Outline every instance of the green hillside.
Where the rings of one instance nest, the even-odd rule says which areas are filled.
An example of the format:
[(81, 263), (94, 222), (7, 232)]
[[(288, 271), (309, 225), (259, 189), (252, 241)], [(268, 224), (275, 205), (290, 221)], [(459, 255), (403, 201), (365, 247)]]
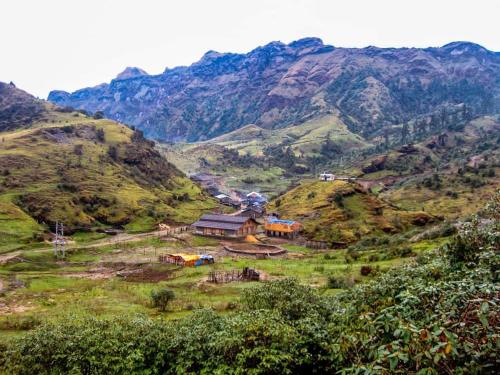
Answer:
[(0, 246), (9, 247), (44, 238), (42, 234), (52, 227), (56, 221), (63, 221), (68, 232), (106, 226), (122, 226), (128, 230), (150, 230), (157, 222), (164, 221), (187, 223), (194, 221), (203, 211), (214, 207), (215, 203), (175, 167), (169, 163), (156, 151), (152, 142), (145, 140), (140, 132), (136, 132), (123, 125), (104, 119), (94, 119), (77, 112), (59, 112), (50, 106), (43, 122), (34, 122), (30, 128), (0, 133)]
[(416, 211), (399, 210), (382, 201), (356, 183), (336, 180), (332, 182), (316, 181), (305, 181), (295, 188), (270, 203), (269, 210), (279, 212), (283, 218), (298, 220), (303, 224), (305, 236), (315, 239), (346, 243), (354, 242), (368, 236), (391, 234), (400, 232), (435, 221), (434, 217), (424, 212)]
[(372, 181), (371, 187), (374, 192), (381, 191), (381, 197), (404, 209), (421, 210), (450, 219), (462, 218), (475, 212), (483, 206), (485, 201), (491, 198), (500, 187), (500, 153), (498, 149), (500, 126), (499, 118), (491, 117), (480, 117), (467, 123), (458, 131), (450, 131), (429, 137), (418, 143), (399, 147), (361, 162), (352, 172)]
[(297, 155), (304, 155), (317, 154), (327, 138), (331, 140), (338, 146), (345, 150), (367, 147), (368, 143), (364, 141), (362, 137), (349, 131), (347, 127), (337, 115), (327, 115), (307, 121), (299, 125), (291, 126), (279, 129), (270, 130), (261, 128), (255, 125), (249, 125), (211, 140), (205, 143), (221, 145), (231, 149), (236, 149), (240, 154), (248, 153), (251, 155), (261, 156), (265, 148), (272, 145), (283, 144), (290, 146)]

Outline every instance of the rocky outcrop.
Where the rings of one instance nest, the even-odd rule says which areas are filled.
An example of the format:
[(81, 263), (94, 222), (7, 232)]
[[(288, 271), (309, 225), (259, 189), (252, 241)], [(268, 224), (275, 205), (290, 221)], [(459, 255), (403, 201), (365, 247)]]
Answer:
[(103, 111), (107, 117), (139, 127), (147, 136), (171, 141), (208, 139), (251, 124), (266, 128), (278, 128), (301, 123), (312, 118), (338, 111), (352, 131), (364, 134), (388, 124), (396, 123), (429, 113), (449, 104), (465, 103), (471, 108), (484, 113), (500, 111), (500, 55), (475, 44), (466, 42), (454, 42), (438, 48), (338, 48), (326, 45), (318, 38), (306, 38), (288, 44), (273, 42), (244, 54), (208, 52), (197, 62), (188, 67), (168, 68), (160, 75), (149, 75), (137, 68), (128, 68), (109, 83), (71, 93), (56, 91), (50, 93), (49, 100), (61, 105), (67, 105), (91, 111)]

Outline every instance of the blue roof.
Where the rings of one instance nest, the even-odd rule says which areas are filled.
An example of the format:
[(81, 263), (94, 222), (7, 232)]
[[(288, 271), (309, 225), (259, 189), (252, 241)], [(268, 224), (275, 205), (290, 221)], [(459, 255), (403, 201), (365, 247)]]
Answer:
[(268, 222), (269, 223), (279, 223), (284, 224), (291, 225), (296, 222), (292, 220), (273, 219), (269, 219)]

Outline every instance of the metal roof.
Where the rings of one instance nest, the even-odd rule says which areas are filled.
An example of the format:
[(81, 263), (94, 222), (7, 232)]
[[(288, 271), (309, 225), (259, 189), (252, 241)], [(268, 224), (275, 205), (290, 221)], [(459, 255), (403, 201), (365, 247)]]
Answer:
[(240, 229), (243, 224), (244, 223), (227, 223), (221, 222), (207, 221), (201, 220), (192, 224), (192, 226), (196, 227), (209, 228), (220, 229), (229, 230), (233, 230), (238, 231), (236, 230)]
[(217, 214), (204, 214), (200, 219), (200, 221), (209, 221), (227, 223), (235, 223), (242, 224), (246, 222), (246, 221), (251, 219), (246, 217)]
[(195, 227), (211, 228), (229, 230), (237, 230), (241, 228), (241, 226), (249, 220), (256, 221), (251, 218), (240, 216), (234, 216), (218, 214), (205, 214), (196, 222), (191, 225)]
[(267, 221), (268, 223), (277, 224), (284, 224), (291, 225), (295, 223), (295, 221), (290, 220), (272, 219), (268, 219)]

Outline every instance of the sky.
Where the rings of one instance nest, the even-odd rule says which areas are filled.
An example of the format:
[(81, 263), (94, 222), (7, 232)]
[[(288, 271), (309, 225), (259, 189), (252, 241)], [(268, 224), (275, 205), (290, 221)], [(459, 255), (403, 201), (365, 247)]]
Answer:
[(308, 36), (320, 37), (325, 43), (340, 47), (365, 47), (371, 45), (382, 47), (417, 47), (440, 46), (452, 41), (472, 41), (494, 51), (500, 51), (500, 28), (498, 22), (500, 11), (500, 1), (492, 0), (258, 0), (0, 0), (0, 81), (13, 82), (19, 87), (41, 98), (46, 98), (50, 90), (57, 89), (72, 91), (110, 81), (127, 66), (137, 66), (152, 74), (159, 74), (167, 67), (189, 65), (198, 60), (207, 50), (244, 53), (269, 42), (278, 40), (287, 43)]

